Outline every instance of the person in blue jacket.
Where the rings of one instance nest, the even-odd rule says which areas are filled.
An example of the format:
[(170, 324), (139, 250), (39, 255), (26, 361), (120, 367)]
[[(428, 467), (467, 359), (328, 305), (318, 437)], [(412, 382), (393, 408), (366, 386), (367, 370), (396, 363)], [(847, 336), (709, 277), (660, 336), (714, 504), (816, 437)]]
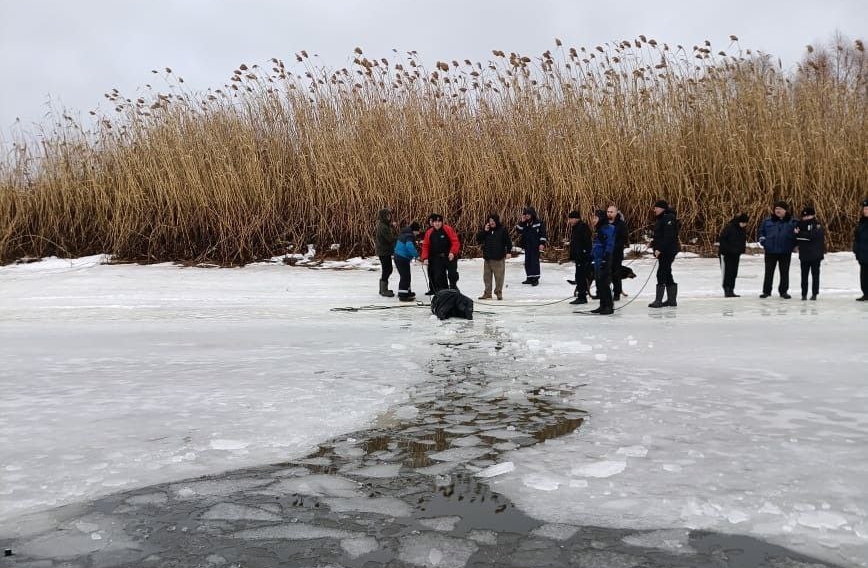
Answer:
[(788, 204), (784, 201), (777, 201), (774, 205), (773, 214), (764, 220), (759, 227), (758, 236), (758, 241), (764, 249), (765, 269), (762, 293), (759, 298), (767, 298), (771, 295), (775, 268), (778, 267), (780, 273), (779, 292), (782, 299), (788, 299), (792, 297), (788, 294), (789, 282), (789, 271), (792, 253), (796, 244), (794, 231), (796, 224), (790, 213)]
[(525, 250), (524, 264), (526, 273), (526, 280), (521, 283), (536, 286), (539, 282), (541, 273), (540, 266), (540, 256), (545, 250), (547, 243), (547, 234), (544, 222), (539, 219), (536, 210), (532, 207), (526, 207), (523, 211), (520, 222), (515, 227), (520, 239), (519, 245)]
[(401, 230), (397, 238), (394, 250), (394, 262), (399, 274), (399, 279), (398, 300), (407, 302), (415, 300), (415, 294), (411, 289), (411, 261), (420, 256), (415, 246), (415, 241), (418, 236), (420, 229), (420, 224), (416, 222), (412, 222)]
[(807, 206), (801, 211), (801, 219), (794, 230), (796, 237), (801, 270), (801, 301), (807, 300), (809, 273), (812, 280), (812, 293), (810, 300), (816, 300), (819, 292), (820, 272), (820, 265), (824, 257), (825, 247), (824, 227), (817, 221), (814, 207)]
[(854, 238), (853, 251), (860, 266), (860, 281), (862, 296), (856, 299), (859, 301), (868, 301), (868, 198), (861, 201), (861, 216), (854, 233)]
[(592, 220), (592, 224), (594, 228), (594, 238), (592, 246), (592, 254), (598, 297), (600, 301), (599, 307), (590, 312), (601, 315), (610, 315), (614, 313), (614, 305), (611, 284), (611, 277), (612, 261), (616, 238), (616, 228), (609, 223), (606, 211), (598, 210)]

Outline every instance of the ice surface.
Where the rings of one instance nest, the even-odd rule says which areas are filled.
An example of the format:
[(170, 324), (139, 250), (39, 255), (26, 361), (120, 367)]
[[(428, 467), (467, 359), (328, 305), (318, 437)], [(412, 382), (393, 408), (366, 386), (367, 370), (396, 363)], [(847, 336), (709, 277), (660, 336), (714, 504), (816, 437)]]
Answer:
[(331, 528), (321, 527), (301, 522), (297, 522), (253, 529), (248, 529), (236, 532), (231, 535), (235, 538), (250, 540), (276, 540), (280, 539), (291, 540), (303, 540), (324, 538), (351, 539), (365, 537), (362, 533)]
[(616, 475), (624, 471), (626, 467), (626, 462), (620, 461), (615, 461), (604, 460), (580, 465), (572, 468), (571, 475), (582, 477), (589, 477), (604, 478)]
[(427, 568), (463, 568), (467, 563), (470, 557), (478, 550), (478, 546), (472, 541), (431, 533), (425, 533), (402, 539), (398, 556), (400, 560), (419, 566)]
[(341, 476), (312, 474), (307, 476), (297, 478), (283, 479), (270, 488), (274, 492), (286, 494), (299, 493), (305, 495), (323, 497), (354, 497), (361, 494), (359, 483)]
[(370, 466), (345, 472), (349, 475), (362, 477), (377, 478), (390, 478), (397, 477), (401, 468), (401, 464), (381, 464), (383, 465)]
[(458, 462), (469, 461), (481, 457), (491, 451), (486, 447), (481, 447), (472, 446), (466, 447), (453, 448), (439, 452), (430, 453), (428, 457), (433, 460), (449, 462)]
[(494, 477), (500, 475), (514, 471), (515, 467), (513, 463), (509, 461), (490, 466), (475, 474), (477, 477), (486, 478)]
[(483, 443), (482, 439), (474, 435), (464, 437), (460, 438), (453, 439), (451, 443), (455, 446), (462, 447), (474, 446), (479, 445)]
[(239, 491), (244, 491), (265, 486), (273, 481), (269, 479), (262, 479), (244, 478), (242, 479), (231, 479), (213, 480), (193, 481), (182, 483), (172, 485), (170, 488), (177, 498), (188, 499), (200, 496), (226, 496)]
[(419, 519), (419, 523), (424, 526), (433, 530), (447, 532), (454, 530), (455, 525), (461, 521), (461, 517), (455, 516), (445, 516), (447, 517), (427, 518)]
[(696, 552), (689, 544), (689, 531), (681, 529), (675, 529), (671, 530), (664, 530), (625, 536), (622, 541), (629, 545), (641, 547), (656, 548), (672, 553), (679, 554), (691, 554)]
[(281, 516), (264, 510), (259, 508), (231, 503), (219, 503), (206, 511), (202, 516), (203, 519), (210, 520), (242, 520), (265, 521), (281, 521)]
[(356, 558), (374, 551), (379, 548), (379, 543), (374, 537), (360, 537), (358, 538), (344, 539), (339, 542), (341, 546), (352, 558)]
[(563, 524), (553, 523), (547, 523), (531, 531), (532, 535), (561, 541), (568, 540), (574, 536), (578, 531), (578, 527)]
[(323, 500), (333, 512), (359, 512), (380, 514), (390, 517), (408, 517), (411, 513), (411, 509), (409, 505), (400, 499), (391, 497), (378, 497), (374, 498), (358, 497), (351, 498), (332, 498)]
[(497, 544), (497, 532), (486, 530), (480, 530), (474, 529), (467, 534), (467, 538), (480, 544), (494, 546)]

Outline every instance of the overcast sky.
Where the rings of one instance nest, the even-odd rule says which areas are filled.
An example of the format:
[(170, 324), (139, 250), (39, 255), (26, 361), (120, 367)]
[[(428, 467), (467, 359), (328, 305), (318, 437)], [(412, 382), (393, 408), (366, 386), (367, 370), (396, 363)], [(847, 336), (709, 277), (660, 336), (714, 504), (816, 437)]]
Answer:
[(632, 39), (642, 33), (661, 42), (691, 46), (709, 38), (715, 50), (728, 48), (730, 34), (738, 35), (742, 48), (758, 49), (780, 57), (786, 67), (795, 64), (807, 44), (828, 40), (837, 29), (854, 39), (864, 38), (868, 29), (868, 0), (620, 0), (616, 2), (573, 0), (478, 1), (474, 0), (296, 0), (150, 0), (136, 3), (114, 0), (0, 0), (0, 61), (3, 79), (0, 91), (0, 138), (7, 137), (17, 117), (27, 130), (34, 130), (33, 123), (44, 122), (49, 102), (84, 114), (102, 101), (102, 94), (115, 87), (130, 97), (145, 83), (159, 84), (149, 70), (170, 66), (193, 88), (220, 87), (239, 63), (263, 63), (273, 56), (294, 62), (293, 53), (305, 49), (328, 67), (343, 67), (357, 45), (369, 56), (392, 58), (392, 47), (402, 51), (417, 50), (425, 61), (458, 59), (488, 60), (492, 48), (535, 56), (552, 47), (557, 36), (568, 46), (592, 46), (610, 40)]

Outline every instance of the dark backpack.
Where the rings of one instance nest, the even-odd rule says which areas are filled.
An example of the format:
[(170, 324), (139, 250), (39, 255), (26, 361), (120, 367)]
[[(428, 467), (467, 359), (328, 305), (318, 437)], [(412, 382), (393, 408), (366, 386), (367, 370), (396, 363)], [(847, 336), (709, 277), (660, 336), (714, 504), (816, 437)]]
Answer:
[(458, 290), (449, 289), (445, 289), (435, 293), (431, 301), (431, 310), (441, 321), (452, 317), (456, 317), (473, 320), (473, 301), (468, 297), (461, 294)]

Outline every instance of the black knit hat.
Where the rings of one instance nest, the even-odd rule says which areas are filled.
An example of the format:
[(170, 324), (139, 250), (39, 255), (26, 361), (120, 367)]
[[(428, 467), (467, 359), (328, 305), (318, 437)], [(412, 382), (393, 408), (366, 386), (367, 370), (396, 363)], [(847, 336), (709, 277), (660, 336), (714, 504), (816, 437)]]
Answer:
[(863, 207), (868, 207), (868, 198), (862, 200), (861, 205)]
[(790, 209), (789, 205), (786, 201), (782, 200), (779, 200), (774, 203), (774, 208), (781, 208), (787, 211), (791, 210)]
[(580, 219), (581, 217), (579, 211), (575, 210), (569, 212), (568, 217), (570, 219)]
[(658, 199), (660, 200), (655, 201), (653, 207), (658, 207), (664, 209), (668, 209), (668, 202), (662, 199)]
[(734, 219), (739, 223), (747, 223), (749, 219), (749, 216), (745, 213), (741, 213)]
[(814, 208), (809, 206), (807, 206), (803, 208), (801, 212), (801, 216), (814, 216), (816, 213)]
[(605, 210), (596, 210), (595, 215), (598, 221), (597, 227), (600, 227), (608, 225), (608, 218)]
[(419, 223), (414, 221), (410, 225), (409, 224), (411, 231), (418, 231), (422, 228), (421, 227)]
[(432, 213), (429, 217), (429, 221), (443, 221), (443, 216), (439, 214), (436, 213)]

